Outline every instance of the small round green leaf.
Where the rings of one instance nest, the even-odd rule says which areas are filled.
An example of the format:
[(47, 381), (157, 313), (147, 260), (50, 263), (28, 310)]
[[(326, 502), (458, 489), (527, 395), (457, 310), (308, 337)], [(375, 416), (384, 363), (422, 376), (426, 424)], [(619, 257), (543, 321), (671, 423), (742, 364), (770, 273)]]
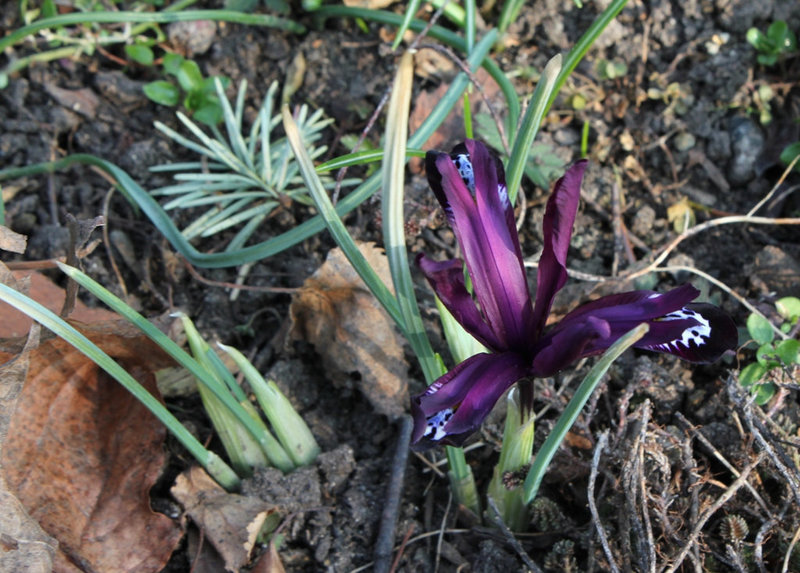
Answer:
[(746, 36), (747, 42), (751, 44), (754, 48), (760, 51), (769, 51), (770, 43), (768, 39), (761, 31), (756, 28), (751, 28), (747, 31)]
[(207, 102), (195, 110), (192, 116), (195, 120), (210, 126), (218, 125), (223, 120), (223, 114), (222, 109), (219, 103), (211, 102)]
[(154, 53), (150, 47), (142, 44), (125, 45), (125, 51), (129, 59), (144, 66), (152, 66), (154, 61)]
[(202, 90), (203, 86), (203, 79), (202, 74), (197, 63), (192, 60), (184, 60), (180, 65), (176, 74), (176, 77), (182, 89), (187, 92), (190, 92)]
[(756, 358), (758, 363), (770, 369), (781, 365), (776, 359), (775, 348), (770, 342), (759, 347), (756, 352)]
[[(800, 317), (800, 298), (794, 297), (785, 297), (776, 301), (776, 309), (781, 316), (788, 321), (792, 321)], [(800, 155), (800, 142), (796, 144), (797, 147), (796, 154)]]
[(758, 344), (762, 345), (772, 342), (774, 337), (774, 333), (770, 324), (769, 321), (760, 315), (753, 313), (747, 318), (747, 328), (750, 335)]
[(800, 349), (800, 341), (793, 339), (788, 339), (782, 341), (776, 345), (775, 350), (776, 355), (780, 358), (783, 363), (787, 365), (798, 364), (798, 356)]
[(764, 384), (760, 384), (755, 387), (752, 392), (754, 393), (755, 397), (755, 402), (760, 406), (762, 406), (769, 402), (769, 401), (774, 395), (776, 391), (776, 387), (772, 382)]
[(748, 365), (742, 369), (739, 375), (739, 382), (742, 387), (747, 388), (759, 381), (767, 371), (766, 367), (756, 362)]
[(180, 91), (178, 87), (167, 81), (161, 80), (147, 83), (143, 88), (145, 95), (151, 100), (159, 104), (166, 106), (173, 107), (177, 105), (180, 99)]
[(171, 53), (166, 53), (162, 59), (162, 63), (165, 73), (173, 75), (177, 75), (180, 67), (183, 62), (184, 62), (185, 58), (179, 54)]

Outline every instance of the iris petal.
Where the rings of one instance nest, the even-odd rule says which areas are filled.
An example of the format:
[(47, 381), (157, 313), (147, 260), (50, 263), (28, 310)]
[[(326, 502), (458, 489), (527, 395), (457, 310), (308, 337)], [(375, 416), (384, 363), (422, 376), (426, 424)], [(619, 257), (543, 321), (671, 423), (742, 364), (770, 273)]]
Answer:
[[(700, 363), (709, 363), (717, 360), (727, 351), (736, 347), (738, 340), (738, 334), (735, 324), (726, 313), (714, 305), (702, 303), (694, 303), (687, 306), (664, 317), (655, 325), (651, 325), (651, 331), (637, 346), (651, 350), (672, 354), (691, 362)], [(671, 338), (664, 333), (658, 342), (653, 342), (657, 335), (656, 327), (670, 323), (680, 323), (686, 326), (679, 335)]]
[(529, 351), (532, 343), (531, 334), (532, 307), (512, 210), (506, 193), (502, 166), (483, 144), (471, 140), (453, 150), (456, 159), (445, 153), (429, 152), (426, 158), (429, 181), (446, 213), (460, 245), (482, 315), (503, 350)]
[(586, 160), (581, 160), (571, 166), (557, 182), (547, 204), (543, 221), (543, 230), (544, 248), (538, 264), (537, 287), (533, 318), (534, 337), (538, 337), (543, 330), (556, 293), (563, 287), (567, 279), (566, 260), (580, 197), (580, 187), (587, 164)]
[(439, 298), (448, 310), (464, 329), (485, 346), (492, 350), (503, 350), (503, 345), (497, 338), (481, 315), (465, 284), (462, 263), (459, 259), (437, 262), (427, 258), (423, 253), (417, 257), (417, 263)]
[(423, 450), (438, 444), (461, 445), (481, 424), (502, 394), (516, 382), (530, 373), (529, 365), (520, 354), (507, 352), (499, 354), (477, 354), (458, 365), (436, 381), (424, 393), (412, 398), (411, 407), (414, 420), (414, 430), (412, 436), (412, 447), (417, 450)]
[[(714, 362), (726, 351), (735, 347), (738, 335), (734, 323), (723, 311), (709, 304), (687, 304), (700, 293), (688, 283), (663, 294), (646, 291), (636, 291), (607, 296), (581, 306), (569, 314), (538, 342), (533, 371), (539, 376), (550, 375), (566, 367), (576, 359), (602, 352), (627, 332), (643, 322), (649, 323), (650, 330), (635, 346), (640, 348), (673, 354), (691, 362)], [(607, 324), (607, 331), (597, 326)]]

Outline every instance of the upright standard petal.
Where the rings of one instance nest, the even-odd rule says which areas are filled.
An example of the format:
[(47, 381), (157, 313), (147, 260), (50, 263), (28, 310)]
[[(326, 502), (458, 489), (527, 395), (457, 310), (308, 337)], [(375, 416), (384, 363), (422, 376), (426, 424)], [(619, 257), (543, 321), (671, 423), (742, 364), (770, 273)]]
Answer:
[(518, 353), (486, 354), (482, 353), (465, 360), (435, 382), (423, 393), (412, 398), (411, 407), (414, 423), (412, 438), (412, 447), (417, 450), (423, 450), (436, 445), (461, 445), (481, 424), (502, 394), (517, 381), (530, 373), (529, 365)]
[(587, 160), (581, 160), (571, 166), (557, 182), (546, 206), (543, 222), (543, 233), (544, 247), (538, 264), (537, 281), (537, 289), (533, 314), (534, 337), (537, 338), (542, 333), (556, 293), (563, 287), (567, 280), (566, 260), (575, 219), (579, 203), (581, 182), (587, 165)]
[(502, 166), (481, 143), (469, 139), (465, 144), (456, 147), (452, 155), (430, 151), (426, 157), (429, 182), (445, 211), (458, 240), (482, 315), (504, 350), (528, 351), (531, 344), (532, 307), (511, 206), (508, 199)]

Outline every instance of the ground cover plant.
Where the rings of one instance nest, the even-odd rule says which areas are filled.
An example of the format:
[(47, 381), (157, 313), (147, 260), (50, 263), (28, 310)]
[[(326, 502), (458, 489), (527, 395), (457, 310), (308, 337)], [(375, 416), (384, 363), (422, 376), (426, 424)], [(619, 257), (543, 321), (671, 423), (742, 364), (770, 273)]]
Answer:
[[(791, 43), (800, 15), (780, 2), (754, 6), (717, 2), (702, 8), (659, 3), (530, 7), (514, 1), (480, 11), (469, 3), (396, 4), (384, 9), (330, 5), (120, 6), (120, 11), (27, 5), (5, 16), (0, 182), (5, 226), (28, 237), (27, 248), (4, 234), (9, 269), (39, 268), (28, 280), (8, 274), (1, 294), (47, 328), (17, 327), (4, 307), (7, 344), (0, 466), (10, 494), (3, 532), (18, 544), (3, 557), (85, 570), (239, 569), (254, 560), (267, 569), (329, 570), (794, 570), (800, 553), (797, 374), (798, 212), (791, 146), (798, 141), (798, 57)], [(165, 78), (158, 56), (179, 52), (197, 80), (227, 76), (231, 83), (206, 82), (219, 115), (191, 118), (193, 102), (179, 109), (153, 104), (144, 87)], [(542, 358), (480, 394), (472, 416), (462, 399), (428, 410), (423, 397), (478, 387), (464, 371), (509, 352)], [(469, 206), (470, 181), (486, 181), (483, 140), (494, 149), (489, 171), (505, 170), (508, 200), (500, 225), (448, 212), (457, 196)], [(702, 331), (639, 344), (695, 353), (727, 314), (739, 325), (738, 342), (727, 322), (712, 365), (695, 366), (651, 354), (622, 350), (668, 327)], [(250, 410), (268, 389), (280, 389), (315, 443), (301, 462), (271, 416)], [(625, 291), (643, 300), (678, 293), (679, 305), (647, 316), (650, 332), (634, 331), (604, 357), (568, 362), (601, 351), (640, 322), (641, 309), (615, 307)], [(242, 458), (230, 454), (232, 431), (193, 388), (204, 368), (226, 409), (243, 408)], [(537, 320), (525, 321), (525, 311), (491, 310), (515, 285), (535, 295)], [(73, 276), (124, 317), (92, 316), (63, 273)], [(483, 275), (495, 241), (516, 241), (500, 276)], [(518, 316), (537, 330), (529, 342), (498, 338), (498, 324), (511, 324)], [(198, 17), (219, 25), (198, 27), (209, 41), (187, 42), (172, 26)], [(571, 355), (551, 357), (526, 345), (564, 335)], [(260, 452), (255, 439), (269, 425), (288, 463)], [(88, 362), (67, 343), (73, 331), (104, 354)], [(408, 444), (424, 438), (466, 446), (409, 454)], [(169, 351), (156, 332), (179, 343), (187, 329), (193, 357)], [(69, 323), (26, 302), (35, 298), (88, 325)], [(172, 434), (133, 405), (125, 387), (141, 397)], [(110, 522), (136, 543), (97, 533)], [(499, 400), (516, 377), (536, 376)], [(121, 386), (95, 365), (127, 374)], [(585, 156), (583, 183), (569, 165)], [(475, 199), (501, 197), (476, 184)], [(466, 140), (456, 166), (447, 152)], [(227, 492), (192, 465), (203, 463)], [(148, 318), (145, 336), (135, 328), (139, 314)], [(452, 260), (466, 259), (470, 281)], [(119, 296), (103, 295), (91, 278)], [(706, 306), (683, 308), (695, 296)]]

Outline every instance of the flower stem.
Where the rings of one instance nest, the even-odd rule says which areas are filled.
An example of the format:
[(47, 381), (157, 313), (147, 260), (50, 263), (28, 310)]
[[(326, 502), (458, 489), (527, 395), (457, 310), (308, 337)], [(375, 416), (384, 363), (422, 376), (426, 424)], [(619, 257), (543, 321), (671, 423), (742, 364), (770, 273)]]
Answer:
[[(516, 475), (522, 471), (530, 464), (534, 442), (534, 415), (532, 409), (524, 404), (524, 399), (521, 395), (520, 389), (515, 387), (509, 392), (507, 400), (507, 410), (501, 454), (488, 489), (488, 494), (495, 502), (501, 517), (510, 530), (519, 532), (525, 530), (529, 520), (528, 505), (524, 500), (524, 492), (517, 480)], [(520, 383), (530, 383), (528, 380)]]
[(582, 382), (537, 454), (523, 485), (525, 504), (530, 504), (536, 496), (545, 472), (555, 454), (589, 398), (599, 384), (609, 367), (621, 354), (644, 336), (649, 330), (648, 324), (643, 323), (630, 331), (619, 339), (605, 352)]

